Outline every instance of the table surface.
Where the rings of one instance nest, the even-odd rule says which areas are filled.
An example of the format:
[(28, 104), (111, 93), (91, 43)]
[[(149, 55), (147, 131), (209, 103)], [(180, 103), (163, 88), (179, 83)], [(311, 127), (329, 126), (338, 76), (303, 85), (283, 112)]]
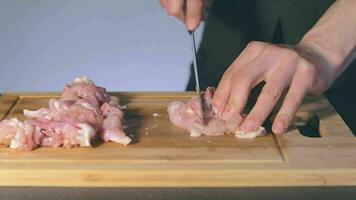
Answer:
[(0, 199), (23, 200), (35, 200), (46, 199), (57, 200), (74, 199), (78, 200), (115, 199), (142, 200), (142, 199), (163, 200), (167, 199), (178, 200), (184, 200), (188, 199), (201, 200), (231, 199), (248, 200), (298, 200), (302, 199), (309, 200), (354, 200), (356, 195), (356, 187), (288, 187), (272, 188), (268, 187), (264, 188), (255, 188), (251, 187), (243, 188), (69, 188), (47, 187), (0, 187)]

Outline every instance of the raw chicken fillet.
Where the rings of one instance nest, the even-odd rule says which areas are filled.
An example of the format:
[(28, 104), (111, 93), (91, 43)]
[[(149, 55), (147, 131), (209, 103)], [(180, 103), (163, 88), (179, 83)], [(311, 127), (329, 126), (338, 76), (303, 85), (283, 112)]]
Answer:
[(203, 98), (204, 124), (202, 124), (202, 116), (199, 96), (195, 96), (187, 102), (177, 101), (171, 102), (168, 106), (168, 111), (169, 117), (172, 123), (176, 126), (184, 129), (188, 131), (192, 137), (198, 137), (202, 135), (213, 136), (217, 136), (224, 135), (228, 133), (234, 133), (236, 137), (241, 138), (254, 138), (266, 134), (265, 130), (262, 126), (256, 131), (247, 133), (239, 130), (239, 126), (243, 120), (243, 116), (235, 116), (227, 120), (222, 119), (222, 117), (217, 114), (212, 107), (212, 99), (214, 92), (214, 88), (208, 87), (205, 92)]
[(126, 135), (123, 129), (123, 119), (124, 115), (119, 104), (119, 99), (113, 96), (109, 96), (104, 88), (97, 86), (90, 80), (85, 77), (77, 78), (71, 83), (65, 86), (64, 90), (60, 99), (49, 99), (48, 108), (41, 108), (35, 111), (25, 110), (23, 112), (27, 119), (22, 121), (15, 118), (3, 120), (0, 124), (0, 144), (10, 146), (10, 148), (24, 150), (31, 150), (41, 146), (54, 147), (64, 146), (65, 147), (79, 147), (91, 146), (91, 141), (96, 138), (100, 138), (106, 142), (111, 141), (126, 145), (131, 142), (131, 138)]

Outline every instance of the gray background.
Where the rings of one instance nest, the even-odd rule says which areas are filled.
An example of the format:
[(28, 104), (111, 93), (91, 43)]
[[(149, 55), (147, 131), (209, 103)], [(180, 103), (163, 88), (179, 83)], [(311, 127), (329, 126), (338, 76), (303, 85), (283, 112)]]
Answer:
[[(0, 93), (12, 91), (58, 91), (62, 89), (64, 84), (79, 76), (88, 76), (96, 82), (111, 91), (179, 91), (184, 90), (188, 77), (189, 67), (192, 57), (189, 37), (182, 23), (166, 15), (165, 11), (160, 6), (158, 0), (30, 0), (0, 0)], [(199, 42), (203, 26), (198, 29), (198, 40)]]

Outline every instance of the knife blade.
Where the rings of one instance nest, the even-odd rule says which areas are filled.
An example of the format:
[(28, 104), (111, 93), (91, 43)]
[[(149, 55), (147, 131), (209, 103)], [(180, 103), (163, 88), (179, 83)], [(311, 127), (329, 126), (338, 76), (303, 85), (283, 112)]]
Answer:
[(194, 74), (196, 86), (196, 92), (199, 98), (200, 107), (201, 109), (201, 124), (204, 125), (204, 108), (203, 103), (204, 105), (204, 99), (201, 92), (199, 78), (197, 60), (197, 54), (195, 40), (194, 30), (190, 31), (189, 29), (188, 31), (191, 36), (191, 41), (193, 56), (193, 64)]

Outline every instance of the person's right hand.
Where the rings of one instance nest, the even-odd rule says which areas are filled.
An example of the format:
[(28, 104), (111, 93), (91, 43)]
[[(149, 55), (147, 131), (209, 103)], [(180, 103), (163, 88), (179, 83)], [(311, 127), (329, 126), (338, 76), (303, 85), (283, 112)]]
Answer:
[(210, 1), (208, 0), (160, 0), (160, 3), (162, 7), (166, 10), (167, 14), (176, 18), (183, 22), (186, 26), (188, 30), (195, 30), (203, 19), (205, 14), (206, 8), (210, 5)]

